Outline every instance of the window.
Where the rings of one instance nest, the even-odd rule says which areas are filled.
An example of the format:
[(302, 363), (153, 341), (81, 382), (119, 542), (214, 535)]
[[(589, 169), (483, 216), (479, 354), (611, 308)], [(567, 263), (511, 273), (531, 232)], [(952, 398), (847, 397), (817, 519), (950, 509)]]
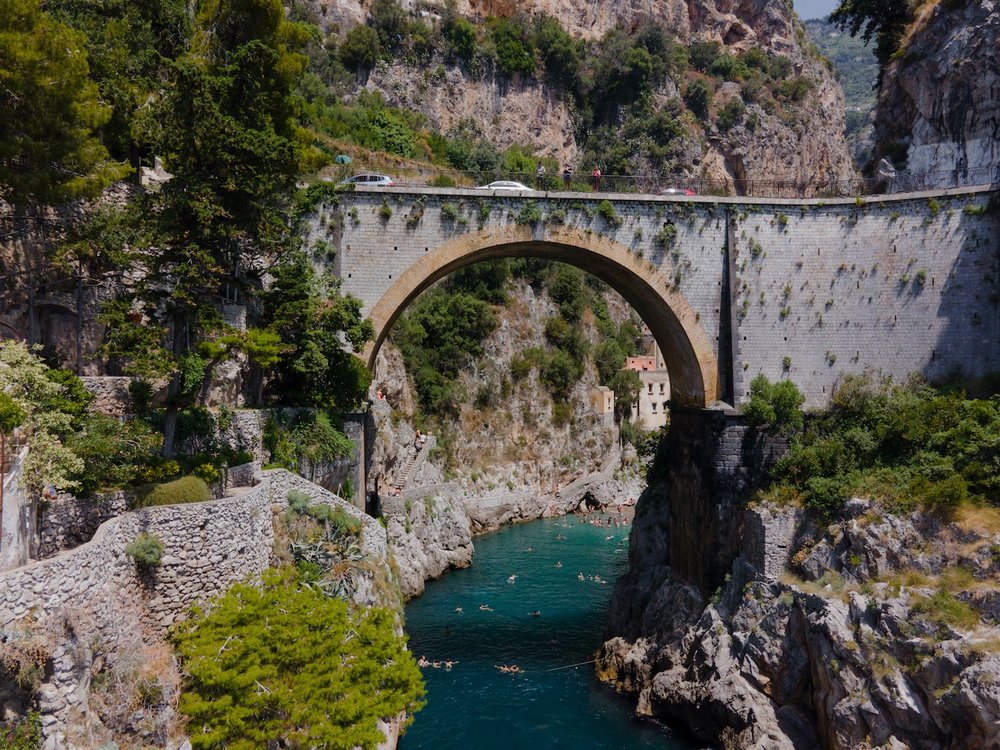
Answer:
[(653, 394), (653, 385), (654, 384), (650, 383), (648, 385), (648, 394), (651, 395)]
[(659, 392), (662, 396), (665, 392), (665, 384), (661, 382), (659, 385)]
[(655, 414), (657, 411), (657, 406), (656, 402), (652, 402), (651, 406), (652, 412), (653, 413)]

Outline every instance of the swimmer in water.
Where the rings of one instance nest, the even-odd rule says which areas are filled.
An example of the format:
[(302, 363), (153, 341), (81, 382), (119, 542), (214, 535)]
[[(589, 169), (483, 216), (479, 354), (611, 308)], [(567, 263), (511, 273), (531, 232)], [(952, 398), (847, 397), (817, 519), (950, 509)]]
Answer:
[(456, 606), (455, 610), (453, 610), (457, 613), (461, 613), (464, 611), (463, 610), (462, 606)]
[(422, 654), (418, 661), (418, 667), (424, 668), (431, 665), (424, 655)]
[(480, 604), (479, 608), (481, 612), (482, 611), (492, 611), (492, 609), (489, 605), (485, 604)]
[(531, 617), (540, 617), (540, 611), (536, 610), (529, 613)]
[(555, 565), (556, 568), (562, 568), (562, 564), (561, 561), (557, 561), (557, 562)]
[(515, 583), (517, 578), (516, 574), (513, 574), (509, 576), (507, 580), (508, 584), (513, 584)]
[(580, 573), (579, 571), (577, 578), (578, 576), (578, 580), (583, 581), (585, 580), (585, 578), (581, 571)]

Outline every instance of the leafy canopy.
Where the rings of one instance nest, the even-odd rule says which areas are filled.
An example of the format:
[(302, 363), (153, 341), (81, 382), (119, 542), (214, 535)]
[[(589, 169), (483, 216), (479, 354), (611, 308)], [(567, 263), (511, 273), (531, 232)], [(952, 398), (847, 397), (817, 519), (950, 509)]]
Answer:
[(106, 185), (124, 173), (112, 160), (95, 132), (110, 119), (111, 109), (101, 101), (97, 87), (90, 78), (85, 35), (54, 19), (42, 9), (40, 0), (5, 0), (0, 6), (0, 195), (15, 206), (36, 203), (52, 204), (74, 197), (95, 195)]
[(348, 750), (355, 747), (374, 748), (383, 738), (376, 722), (405, 710), (412, 713), (422, 705), (423, 687), (419, 669), (395, 629), (395, 613), (381, 608), (351, 612), (343, 601), (325, 596), (317, 588), (302, 585), (293, 571), (270, 571), (259, 585), (236, 585), (208, 611), (199, 611), (173, 635), (187, 676), (178, 708), (189, 718), (193, 747), (253, 750), (275, 743), (285, 747)]

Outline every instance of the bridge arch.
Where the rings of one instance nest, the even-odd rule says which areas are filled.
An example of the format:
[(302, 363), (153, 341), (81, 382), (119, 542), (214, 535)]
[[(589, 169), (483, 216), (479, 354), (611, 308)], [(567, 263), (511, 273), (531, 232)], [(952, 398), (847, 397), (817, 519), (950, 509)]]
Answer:
[(462, 267), (482, 261), (507, 257), (531, 257), (560, 261), (577, 267), (603, 280), (625, 298), (649, 327), (662, 352), (670, 376), (672, 398), (683, 406), (706, 407), (719, 398), (719, 372), (716, 356), (692, 306), (657, 268), (625, 246), (602, 235), (564, 226), (512, 226), (482, 230), (456, 237), (424, 255), (401, 275), (369, 311), (376, 335), (361, 355), (372, 369), (381, 346), (398, 317), (415, 298), (435, 282)]

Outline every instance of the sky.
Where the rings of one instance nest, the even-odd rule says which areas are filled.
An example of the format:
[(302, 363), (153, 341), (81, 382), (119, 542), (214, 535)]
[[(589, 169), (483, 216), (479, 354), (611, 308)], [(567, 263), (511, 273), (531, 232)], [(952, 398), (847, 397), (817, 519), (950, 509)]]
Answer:
[(794, 0), (794, 8), (799, 17), (803, 19), (823, 18), (830, 14), (838, 5), (838, 0)]

